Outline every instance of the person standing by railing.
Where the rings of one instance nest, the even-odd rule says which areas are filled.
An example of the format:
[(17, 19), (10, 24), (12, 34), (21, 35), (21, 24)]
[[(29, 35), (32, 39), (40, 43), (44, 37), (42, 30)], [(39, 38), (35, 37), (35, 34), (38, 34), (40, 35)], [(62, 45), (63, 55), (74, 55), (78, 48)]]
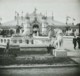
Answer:
[(80, 33), (77, 38), (78, 45), (78, 49), (80, 49)]
[(76, 35), (74, 35), (73, 42), (74, 49), (76, 49), (77, 43), (77, 39)]
[(8, 40), (6, 47), (6, 54), (8, 54), (9, 49), (10, 45), (10, 41)]

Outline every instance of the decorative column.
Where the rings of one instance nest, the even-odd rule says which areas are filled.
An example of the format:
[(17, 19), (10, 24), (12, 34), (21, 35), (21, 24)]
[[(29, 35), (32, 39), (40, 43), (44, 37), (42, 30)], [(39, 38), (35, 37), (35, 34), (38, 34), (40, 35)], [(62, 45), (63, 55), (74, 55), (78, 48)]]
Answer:
[(47, 35), (47, 26), (48, 24), (45, 16), (43, 16), (42, 27), (42, 35)]
[(66, 19), (66, 25), (68, 25), (68, 22), (71, 17), (67, 16)]

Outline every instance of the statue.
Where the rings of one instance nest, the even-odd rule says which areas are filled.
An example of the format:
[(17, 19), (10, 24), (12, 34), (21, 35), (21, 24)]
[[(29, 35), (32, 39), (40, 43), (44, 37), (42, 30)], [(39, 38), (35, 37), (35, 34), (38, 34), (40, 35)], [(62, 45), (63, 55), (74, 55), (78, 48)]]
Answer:
[(57, 31), (56, 36), (56, 40), (54, 41), (54, 45), (55, 45), (57, 49), (61, 49), (61, 48), (63, 44), (63, 36), (61, 31)]

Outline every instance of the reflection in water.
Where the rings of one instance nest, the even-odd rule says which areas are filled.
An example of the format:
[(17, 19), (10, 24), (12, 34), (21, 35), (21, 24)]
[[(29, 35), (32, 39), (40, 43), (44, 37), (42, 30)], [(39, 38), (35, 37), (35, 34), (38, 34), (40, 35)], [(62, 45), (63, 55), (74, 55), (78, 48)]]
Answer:
[(37, 68), (32, 68), (24, 69), (26, 68), (21, 69), (23, 68), (19, 69), (0, 69), (0, 76), (80, 76), (79, 73), (80, 75), (79, 71), (80, 73), (80, 69), (77, 67), (62, 67), (60, 68), (39, 68), (41, 69)]

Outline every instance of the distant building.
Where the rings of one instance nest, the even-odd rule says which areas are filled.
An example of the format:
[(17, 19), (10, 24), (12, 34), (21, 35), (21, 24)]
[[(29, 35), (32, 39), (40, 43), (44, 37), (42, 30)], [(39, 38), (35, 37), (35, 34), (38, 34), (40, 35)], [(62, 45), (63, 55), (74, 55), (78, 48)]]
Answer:
[(4, 23), (0, 26), (0, 31), (1, 29), (8, 30), (9, 33), (12, 29), (15, 33), (17, 32), (16, 29), (18, 30), (18, 33), (25, 35), (31, 35), (29, 34), (38, 35), (46, 35), (44, 36), (48, 35), (49, 31), (50, 28), (54, 28), (52, 29), (57, 28), (61, 28), (62, 30), (62, 28), (66, 29), (64, 28), (68, 26), (66, 24), (55, 20), (54, 17), (55, 16), (48, 17), (45, 15), (40, 14), (42, 13), (38, 14), (36, 11), (35, 9), (34, 12), (30, 14), (27, 13), (25, 16), (19, 16), (18, 12), (17, 14), (14, 19), (14, 20)]

